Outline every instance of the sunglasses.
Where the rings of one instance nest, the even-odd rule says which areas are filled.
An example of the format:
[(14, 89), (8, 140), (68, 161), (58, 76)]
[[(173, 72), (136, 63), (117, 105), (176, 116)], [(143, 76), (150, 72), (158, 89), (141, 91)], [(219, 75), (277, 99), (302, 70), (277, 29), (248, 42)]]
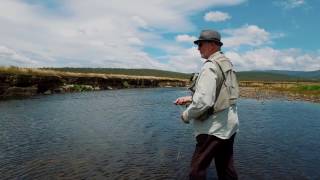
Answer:
[(199, 49), (200, 48), (207, 42), (199, 42), (198, 45)]

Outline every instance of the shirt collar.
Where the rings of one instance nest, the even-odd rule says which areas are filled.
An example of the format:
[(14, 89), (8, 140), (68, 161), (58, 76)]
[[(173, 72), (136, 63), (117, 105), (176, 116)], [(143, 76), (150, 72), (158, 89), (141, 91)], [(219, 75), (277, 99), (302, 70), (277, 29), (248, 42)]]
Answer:
[(218, 51), (216, 52), (209, 56), (210, 57), (206, 60), (208, 61), (212, 61), (217, 57), (221, 55), (223, 53), (220, 51)]

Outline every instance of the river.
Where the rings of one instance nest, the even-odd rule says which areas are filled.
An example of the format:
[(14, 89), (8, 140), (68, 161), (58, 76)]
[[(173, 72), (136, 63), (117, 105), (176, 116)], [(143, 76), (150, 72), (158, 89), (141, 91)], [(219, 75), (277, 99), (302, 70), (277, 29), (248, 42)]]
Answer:
[[(151, 89), (131, 89), (65, 94), (59, 94), (47, 96), (37, 96), (30, 99), (4, 101), (0, 102), (0, 179), (186, 179), (195, 143), (192, 133), (192, 126), (184, 124), (179, 118), (181, 109), (172, 103), (177, 97), (187, 95), (187, 91), (182, 88), (155, 88)], [(251, 99), (240, 99), (238, 104), (240, 123), (240, 128), (235, 141), (235, 163), (240, 179), (250, 180), (263, 179), (320, 179), (320, 172), (318, 168), (320, 164), (320, 104), (298, 101), (288, 101), (277, 99), (262, 101)], [(216, 179), (216, 174), (213, 164), (208, 173), (209, 179)]]

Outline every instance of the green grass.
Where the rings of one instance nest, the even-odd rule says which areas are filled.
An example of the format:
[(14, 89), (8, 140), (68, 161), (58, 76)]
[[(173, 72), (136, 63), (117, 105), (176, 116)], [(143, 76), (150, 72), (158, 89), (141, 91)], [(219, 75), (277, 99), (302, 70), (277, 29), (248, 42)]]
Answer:
[[(318, 84), (306, 84), (302, 85), (296, 84), (296, 86), (290, 87), (273, 87), (271, 86), (267, 88), (269, 89), (279, 91), (287, 92), (296, 94), (313, 95), (319, 97), (320, 95), (320, 85)], [(264, 87), (265, 89), (268, 87)]]
[(320, 91), (320, 85), (305, 85), (301, 86), (298, 86), (298, 90), (305, 91)]
[(80, 92), (89, 91), (93, 89), (88, 87), (89, 86), (76, 84), (72, 86), (74, 87), (71, 88), (72, 91)]
[(269, 72), (250, 71), (249, 71), (245, 71), (241, 72), (237, 72), (238, 78), (241, 81), (288, 81), (292, 82), (303, 81), (311, 81), (310, 79), (298, 77), (286, 75), (273, 73)]

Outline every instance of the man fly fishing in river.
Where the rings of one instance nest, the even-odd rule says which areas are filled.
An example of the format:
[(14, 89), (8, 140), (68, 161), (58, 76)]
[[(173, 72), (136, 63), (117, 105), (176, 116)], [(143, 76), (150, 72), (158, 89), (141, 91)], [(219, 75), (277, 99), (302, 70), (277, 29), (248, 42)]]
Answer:
[(192, 92), (192, 96), (179, 97), (174, 104), (181, 105), (191, 104), (187, 108), (181, 115), (181, 119), (186, 123), (193, 122), (194, 131), (197, 143), (195, 149), (192, 159), (189, 178), (198, 180), (202, 179), (206, 179), (207, 170), (214, 158), (218, 178), (221, 180), (230, 179), (238, 179), (233, 160), (233, 145), (235, 136), (239, 125), (237, 111), (236, 101), (239, 95), (238, 83), (230, 61), (221, 51), (222, 42), (219, 32), (212, 30), (203, 30), (200, 34), (199, 39), (193, 42), (197, 45), (202, 58), (206, 59), (199, 74), (194, 83), (190, 88)]

